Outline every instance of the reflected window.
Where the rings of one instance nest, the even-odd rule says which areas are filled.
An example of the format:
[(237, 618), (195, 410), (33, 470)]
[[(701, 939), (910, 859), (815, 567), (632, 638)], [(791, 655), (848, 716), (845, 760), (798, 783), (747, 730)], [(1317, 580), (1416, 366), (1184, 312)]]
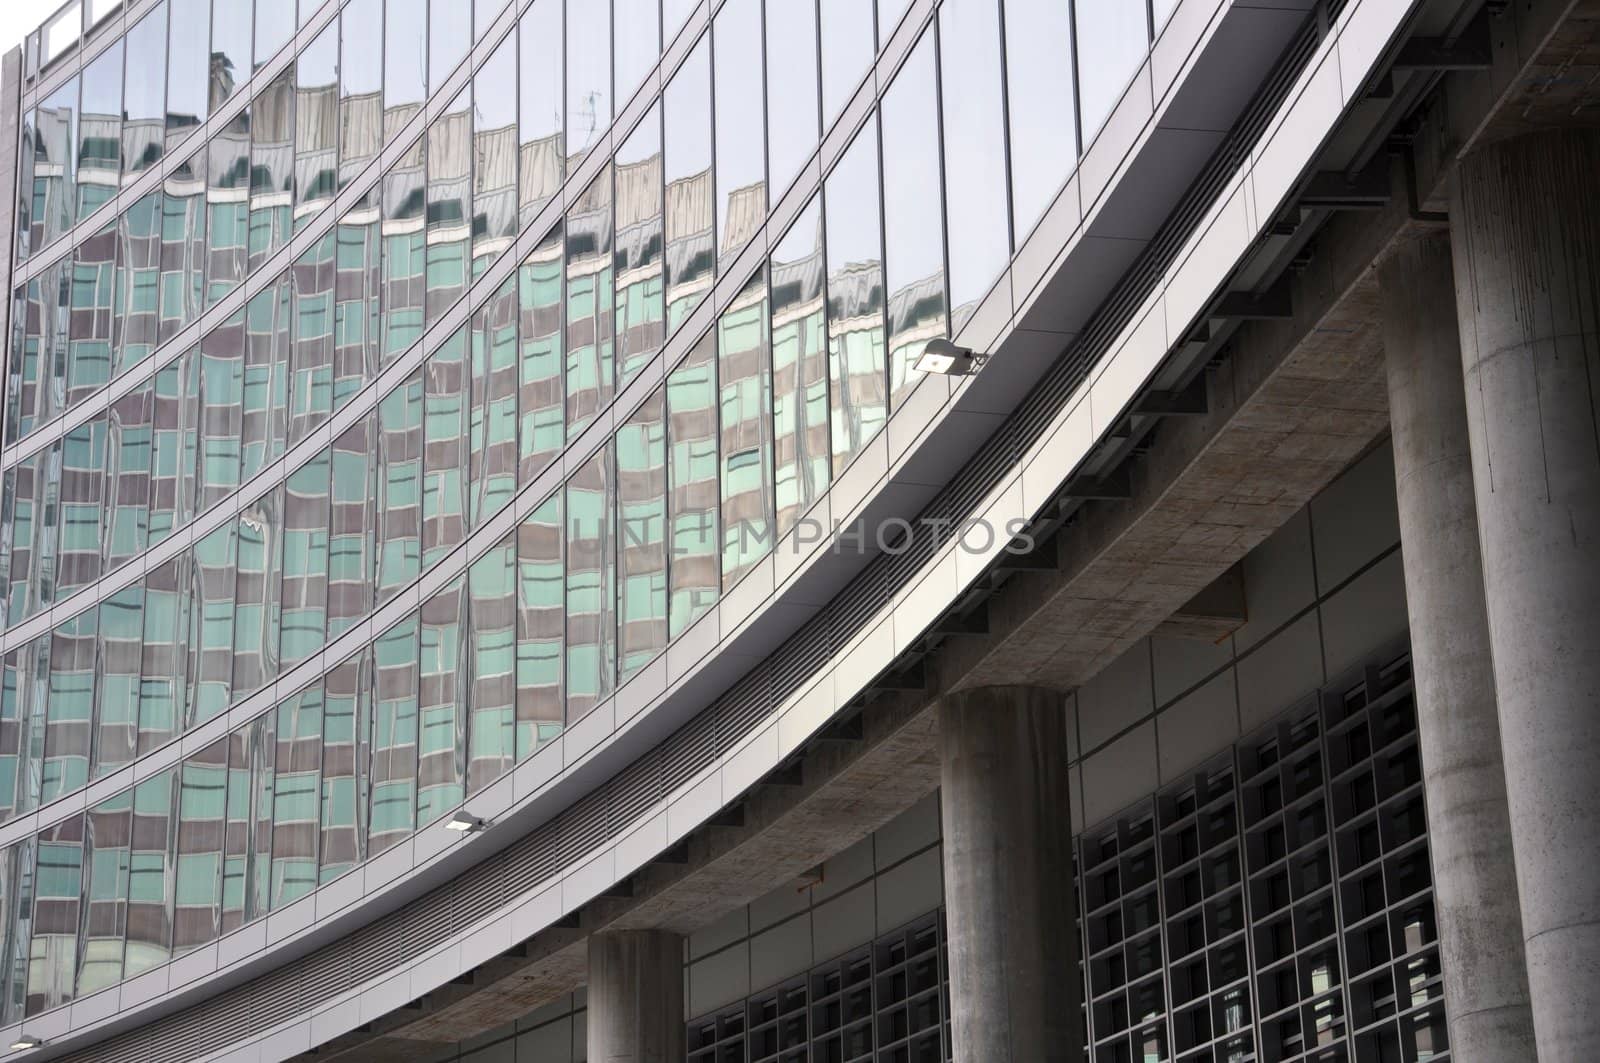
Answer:
[(884, 199), (885, 265), (891, 410), (904, 400), (921, 375), (913, 368), (928, 341), (946, 333), (943, 207), (940, 192), (938, 101), (933, 33), (927, 32), (904, 63), (881, 104)]
[(251, 124), (252, 148), (250, 191), (249, 263), (251, 269), (257, 268), (278, 248), (286, 243), (290, 235), (291, 221), (295, 135), (295, 65), (286, 66), (253, 100)]
[(106, 417), (102, 414), (68, 430), (60, 446), (58, 507), (59, 534), (55, 575), (57, 600), (91, 583), (99, 576), (103, 531), (106, 446)]
[(773, 369), (775, 536), (781, 539), (827, 487), (830, 481), (829, 413), (821, 199), (815, 196), (779, 243), (771, 258), (771, 337)]
[(458, 576), (421, 606), (418, 691), (419, 711), (417, 797), (417, 829), (435, 822), (463, 799), (467, 720), (466, 627), (466, 582)]
[(177, 771), (170, 769), (138, 784), (133, 791), (127, 937), (123, 977), (129, 978), (167, 962), (172, 956), (174, 861), (172, 822), (175, 811)]
[(997, 0), (950, 0), (939, 9), (946, 202), (961, 205), (949, 213), (949, 284), (952, 334), (960, 330), (1009, 260), (1010, 244), (1007, 204), (998, 7)]
[(708, 333), (667, 378), (666, 393), (668, 407), (670, 555), (669, 637), (675, 638), (714, 605), (720, 593), (720, 543), (717, 529), (720, 501), (718, 482), (718, 413), (716, 379), (716, 342), (714, 332)]
[(287, 441), (292, 446), (326, 422), (332, 411), (335, 309), (337, 264), (337, 233), (328, 230), (314, 241), (296, 260), (290, 271), (294, 296), (294, 337)]
[(466, 793), (475, 793), (514, 765), (516, 757), (516, 570), (516, 544), (514, 532), (473, 562), (468, 571), (469, 619), (469, 645), (468, 649), (470, 718), (467, 731)]
[(732, 259), (764, 222), (767, 210), (763, 147), (765, 140), (761, 8), (760, 0), (728, 0), (716, 14), (713, 29), (715, 89), (717, 219), (719, 271), (728, 267)]
[(121, 153), (125, 183), (160, 160), (164, 146), (166, 46), (167, 42), (167, 9), (164, 1), (127, 32), (123, 100), (122, 147)]
[(765, 270), (759, 272), (721, 315), (717, 328), (721, 458), (722, 574), (724, 592), (773, 547), (772, 518), (771, 372), (768, 360), (768, 308)]
[(27, 212), (32, 224), (32, 233), (27, 245), (34, 249), (43, 248), (64, 233), (76, 220), (76, 165), (79, 131), (79, 79), (74, 77), (53, 91), (36, 105), (32, 122), (33, 151), (31, 163), (33, 175), (32, 201)]
[(516, 758), (519, 762), (561, 733), (564, 718), (562, 684), (565, 608), (561, 498), (559, 491), (539, 505), (517, 528)]
[(1076, 160), (1078, 145), (1073, 100), (1075, 89), (1070, 13), (1068, 7), (1053, 0), (1004, 0), (1009, 145), (1011, 154), (1013, 207), (1019, 239), (1030, 230), (1065, 181)]
[[(25, 1013), (30, 1016), (71, 1001), (74, 997), (77, 945), (83, 877), (84, 816), (81, 812), (37, 833), (37, 863), (33, 878), (33, 905), (30, 940), (28, 944)], [(133, 925), (129, 925), (128, 964), (136, 962), (138, 944), (134, 941)]]
[(566, 546), (566, 648), (567, 716), (570, 723), (581, 719), (612, 691), (616, 675), (614, 482), (611, 445), (609, 441), (565, 481)]
[(283, 542), (283, 489), (281, 485), (252, 502), (240, 513), (238, 525), (232, 692), (243, 698), (277, 676), (281, 606), (280, 601)]
[(517, 144), (516, 36), (508, 35), (475, 74), (473, 88), (473, 193), (472, 198), (473, 274), (474, 278), (514, 241), (518, 229)]
[(616, 155), (616, 238), (615, 263), (618, 387), (626, 384), (648, 361), (664, 340), (662, 256), (663, 229), (661, 136), (659, 111), (653, 106)]
[(426, 308), (428, 321), (436, 321), (465, 290), (468, 277), (471, 189), (472, 112), (469, 105), (470, 89), (463, 89), (446, 109), (430, 126), (427, 138), (426, 267)]
[(567, 323), (565, 380), (567, 437), (574, 440), (610, 400), (615, 393), (612, 217), (612, 168), (607, 164), (568, 211), (566, 253), (566, 315)]
[(323, 687), (320, 681), (279, 703), (276, 710), (275, 759), (272, 776), (272, 810), (270, 886), (270, 908), (276, 910), (309, 893), (317, 884), (323, 724)]
[(517, 405), (519, 378), (517, 333), (518, 299), (516, 278), (508, 276), (499, 288), (471, 317), (470, 353), (471, 365), (468, 471), (469, 475), (468, 526), (475, 527), (507, 505), (515, 491), (518, 464)]
[(287, 445), (291, 334), (291, 276), (286, 272), (250, 300), (245, 309), (245, 349), (242, 385), (240, 482), (246, 481), (283, 453)]
[(207, 149), (207, 248), (205, 282), (206, 306), (213, 305), (243, 281), (248, 266), (250, 222), (249, 201), (251, 166), (250, 110), (248, 105), (226, 123), (210, 140)]
[(135, 756), (139, 717), (139, 693), (143, 622), (144, 585), (137, 583), (121, 589), (101, 602), (98, 628), (100, 667), (100, 697), (97, 714), (92, 777), (98, 778), (132, 762)]
[(466, 337), (464, 328), (454, 333), (424, 365), (425, 405), (421, 546), (423, 567), (431, 567), (463, 541), (467, 528), (467, 482), (468, 364), (465, 351)]
[(518, 20), (519, 62), (518, 156), (520, 224), (527, 224), (554, 194), (563, 178), (565, 161), (564, 128), (563, 6), (561, 0), (533, 0)]
[(96, 673), (97, 609), (91, 609), (56, 626), (51, 636), (47, 721), (45, 733), (41, 803), (46, 803), (86, 784), (94, 725), (93, 710), (96, 698)]
[(374, 544), (376, 529), (376, 413), (369, 413), (339, 436), (332, 446), (331, 505), (328, 545), (327, 639), (336, 638), (371, 610), (373, 603)]
[(339, 48), (339, 22), (334, 20), (298, 55), (296, 62), (296, 103), (294, 177), (294, 228), (297, 232), (316, 212), (319, 205), (331, 199), (338, 190)]
[(323, 717), (322, 781), (319, 854), (319, 882), (327, 882), (359, 864), (366, 857), (365, 795), (369, 769), (367, 757), (370, 743), (371, 653), (370, 648), (334, 667), (326, 676)]
[(519, 484), (531, 483), (560, 453), (565, 441), (563, 366), (563, 303), (564, 241), (559, 223), (530, 253), (518, 268), (519, 356)]
[(880, 237), (877, 131), (870, 121), (826, 179), (824, 194), (827, 242), (828, 340), (833, 467), (836, 473), (881, 429), (887, 417), (887, 375), (884, 332), (883, 270)]
[(381, 400), (378, 413), (376, 604), (387, 600), (420, 573), (420, 536), (422, 516), (423, 454), (423, 387), (421, 370)]
[(129, 875), (132, 837), (132, 791), (124, 791), (91, 808), (86, 815), (83, 864), (85, 877), (82, 939), (79, 948), (76, 996), (82, 996), (121, 982), (123, 975), (124, 942), (127, 928)]
[(203, 511), (226, 497), (240, 484), (246, 342), (246, 311), (242, 308), (227, 319), (212, 327), (202, 338), (199, 430), (198, 506)]
[(191, 728), (225, 711), (230, 703), (233, 662), (237, 534), (236, 524), (229, 521), (194, 544), (191, 566), (189, 656), (188, 673), (191, 686), (189, 710), (185, 728)]
[(667, 640), (667, 522), (666, 416), (664, 391), (657, 389), (616, 433), (619, 540), (618, 656), (621, 679), (625, 679), (665, 648)]
[(380, 296), (382, 323), (381, 362), (385, 367), (422, 335), (426, 279), (425, 230), (425, 210), (424, 137), (419, 137), (383, 176), (381, 197), (382, 273)]
[(177, 734), (187, 703), (187, 640), (189, 632), (189, 577), (187, 556), (180, 556), (151, 569), (145, 577), (144, 622), (141, 670), (138, 751), (141, 755), (163, 744)]
[(418, 723), (418, 617), (414, 613), (379, 636), (374, 646), (375, 680), (368, 852), (372, 857), (410, 836), (415, 821)]
[(382, 50), (372, 45), (383, 23), (384, 7), (382, 0), (350, 0), (341, 13), (341, 48), (338, 67), (340, 88), (339, 105), (339, 187), (344, 187), (380, 152), (384, 142)]
[(1080, 61), (1078, 69), (1081, 128), (1085, 141), (1091, 142), (1121, 96), (1149, 48), (1149, 23), (1145, 4), (1126, 4), (1120, 0), (1077, 0), (1074, 6), (1077, 46)]
[(222, 899), (222, 878), (227, 826), (226, 803), (228, 788), (228, 739), (224, 738), (185, 759), (179, 771), (179, 785), (173, 929), (173, 951), (176, 956), (216, 939), (220, 934)]
[(117, 231), (114, 225), (109, 226), (82, 240), (74, 251), (71, 267), (68, 316), (65, 406), (70, 409), (101, 389), (111, 377), (113, 326), (115, 314), (115, 263), (117, 255)]
[(381, 272), (381, 227), (375, 198), (369, 198), (346, 214), (335, 230), (336, 258), (332, 403), (334, 412), (341, 409), (367, 381), (376, 376), (380, 359), (379, 337)]
[(162, 183), (158, 337), (162, 343), (174, 337), (180, 330), (199, 317), (204, 301), (204, 266), (207, 247), (205, 202), (207, 149), (202, 146), (190, 157), (171, 171)]
[(281, 658), (285, 668), (303, 661), (323, 645), (326, 627), (331, 449), (325, 449), (288, 476), (284, 492), (284, 519)]
[(75, 146), (77, 161), (76, 218), (81, 220), (113, 197), (119, 185), (121, 166), (121, 121), (123, 77), (123, 40), (118, 40), (93, 60), (82, 73), (80, 135)]
[(667, 333), (671, 333), (695, 308), (714, 280), (715, 262), (713, 208), (709, 37), (703, 37), (677, 71), (664, 93), (665, 192)]

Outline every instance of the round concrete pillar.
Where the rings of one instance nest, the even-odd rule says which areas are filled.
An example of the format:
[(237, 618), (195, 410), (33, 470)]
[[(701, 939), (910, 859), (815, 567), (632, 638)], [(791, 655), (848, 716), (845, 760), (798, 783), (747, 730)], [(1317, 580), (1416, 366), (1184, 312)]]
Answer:
[(1531, 1003), (1540, 1059), (1600, 1059), (1600, 434), (1597, 430), (1600, 373), (1600, 131), (1565, 131), (1531, 135), (1483, 147), (1463, 160), (1451, 214), (1456, 294), (1484, 579)]
[(588, 1058), (609, 1063), (681, 1063), (685, 1056), (684, 957), (683, 937), (666, 931), (644, 930), (595, 933), (588, 940), (587, 1039)]
[(1067, 762), (1067, 715), (1062, 696), (1054, 691), (1021, 687), (990, 687), (947, 694), (939, 704), (943, 854), (955, 1063), (1052, 1063), (1083, 1059), (1077, 941), (1073, 907), (1073, 848)]
[(1460, 1063), (1532, 1063), (1536, 1059), (1486, 612), (1448, 232), (1435, 229), (1405, 240), (1379, 267), (1397, 494), (1437, 921), (1452, 1061)]

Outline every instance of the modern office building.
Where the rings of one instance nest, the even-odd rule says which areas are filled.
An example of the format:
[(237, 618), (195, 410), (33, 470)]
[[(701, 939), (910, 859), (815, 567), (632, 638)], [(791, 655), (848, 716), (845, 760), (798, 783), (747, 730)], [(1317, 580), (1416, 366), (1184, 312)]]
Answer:
[(1600, 1060), (1600, 4), (1587, 0), (285, 0), (71, 0), (0, 62), (0, 323), (0, 1050), (29, 1063), (270, 1063), (292, 1059), (419, 1063), (1041, 1063), (1496, 1063)]

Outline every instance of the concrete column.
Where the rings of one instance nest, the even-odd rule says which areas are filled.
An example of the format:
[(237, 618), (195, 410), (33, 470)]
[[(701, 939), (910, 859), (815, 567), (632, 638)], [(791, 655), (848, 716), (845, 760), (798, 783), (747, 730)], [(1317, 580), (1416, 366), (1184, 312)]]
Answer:
[(1451, 219), (1459, 323), (1486, 600), (1532, 1009), (1539, 1058), (1549, 1060), (1600, 1060), (1600, 433), (1597, 429), (1600, 375), (1600, 131), (1539, 133), (1486, 146), (1463, 159)]
[(1060, 1063), (1083, 1060), (1078, 962), (1080, 953), (1074, 921), (1071, 812), (1067, 765), (1067, 715), (1061, 694), (1037, 688), (991, 686), (947, 695), (939, 705), (943, 850), (955, 1063)]
[(1533, 1032), (1484, 594), (1448, 232), (1436, 229), (1406, 240), (1379, 268), (1396, 481), (1432, 867), (1451, 1056), (1456, 1063), (1511, 1063), (1535, 1060)]
[(591, 935), (588, 942), (587, 1037), (588, 1059), (608, 1063), (682, 1063), (685, 1056), (684, 955), (683, 937), (666, 931), (642, 930), (606, 932)]

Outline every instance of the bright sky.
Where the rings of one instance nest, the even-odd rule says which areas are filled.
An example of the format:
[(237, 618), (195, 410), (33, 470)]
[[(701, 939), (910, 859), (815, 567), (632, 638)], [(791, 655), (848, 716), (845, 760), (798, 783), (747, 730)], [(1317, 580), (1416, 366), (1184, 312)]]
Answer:
[(62, 4), (65, 0), (0, 0), (0, 54), (21, 43), (25, 36), (39, 25)]

